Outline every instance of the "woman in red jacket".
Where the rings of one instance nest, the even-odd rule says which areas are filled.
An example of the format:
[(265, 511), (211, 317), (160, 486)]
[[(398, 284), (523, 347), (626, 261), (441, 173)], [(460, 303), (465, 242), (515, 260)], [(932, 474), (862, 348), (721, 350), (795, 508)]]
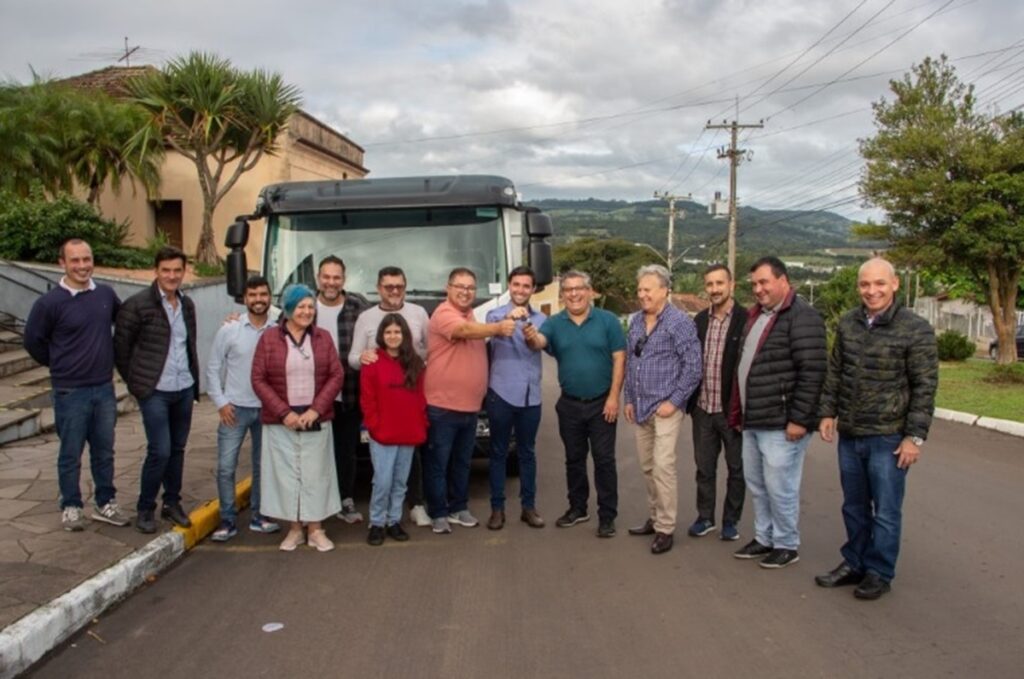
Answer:
[[(284, 551), (292, 551), (305, 542), (322, 553), (335, 547), (322, 528), (321, 521), (341, 510), (330, 426), (320, 426), (334, 416), (333, 402), (342, 387), (343, 373), (331, 335), (313, 324), (316, 311), (313, 292), (305, 285), (292, 285), (282, 293), (283, 323), (262, 333), (254, 354), (251, 383), (261, 402), (262, 439), (261, 460), (261, 514), (292, 522), (290, 530), (279, 547)], [(308, 527), (308, 535), (303, 534), (303, 523)]]
[(409, 328), (402, 315), (391, 313), (384, 316), (378, 328), (376, 337), (378, 361), (362, 366), (360, 378), (360, 400), (364, 423), (369, 433), (369, 444), (374, 472), (370, 511), (368, 543), (375, 546), (383, 543), (385, 533), (399, 542), (410, 539), (400, 523), (414, 447), (426, 441), (427, 428), (426, 405), (423, 386), (424, 363), (414, 349)]

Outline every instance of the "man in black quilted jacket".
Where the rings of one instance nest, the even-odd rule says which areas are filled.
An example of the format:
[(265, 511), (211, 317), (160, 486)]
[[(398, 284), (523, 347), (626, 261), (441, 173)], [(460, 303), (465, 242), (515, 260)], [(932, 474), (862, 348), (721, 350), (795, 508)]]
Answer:
[(194, 303), (180, 291), (187, 259), (180, 249), (168, 246), (160, 249), (155, 256), (155, 280), (150, 287), (135, 294), (122, 304), (116, 318), (114, 339), (115, 363), (130, 392), (138, 400), (147, 439), (147, 451), (141, 474), (136, 523), (137, 530), (144, 533), (156, 532), (155, 509), (157, 496), (162, 485), (164, 490), (161, 516), (186, 528), (192, 523), (180, 503), (185, 448), (191, 425), (193, 402), (198, 400), (199, 384), (196, 344), (197, 325)]
[(877, 257), (862, 264), (858, 276), (858, 289), (863, 305), (845, 314), (839, 322), (819, 411), (822, 418), (818, 431), (827, 443), (839, 432), (838, 454), (843, 498), (842, 512), (848, 540), (840, 549), (844, 561), (832, 571), (814, 578), (821, 587), (856, 585), (854, 596), (871, 601), (890, 591), (900, 544), (902, 505), (908, 468), (917, 461), (931, 423), (938, 380), (938, 364), (935, 334), (930, 325), (895, 299), (900, 283), (892, 264)]
[(776, 257), (763, 257), (750, 268), (750, 280), (757, 303), (749, 311), (730, 407), (730, 426), (742, 427), (744, 476), (754, 509), (754, 539), (733, 554), (738, 559), (760, 559), (760, 567), (776, 569), (799, 561), (799, 496), (803, 462), (810, 435), (818, 426), (818, 402), (827, 367), (826, 332), (820, 314), (797, 295), (790, 285), (785, 265)]

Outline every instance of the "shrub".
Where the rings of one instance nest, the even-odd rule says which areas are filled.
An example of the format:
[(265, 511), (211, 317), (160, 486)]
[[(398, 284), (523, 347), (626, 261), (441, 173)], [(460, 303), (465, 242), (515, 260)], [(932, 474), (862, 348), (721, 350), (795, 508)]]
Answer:
[(940, 361), (963, 361), (975, 355), (976, 347), (973, 341), (963, 334), (955, 331), (945, 331), (938, 336), (937, 341), (938, 357)]
[(92, 206), (67, 194), (60, 194), (51, 200), (37, 187), (28, 198), (22, 198), (10, 192), (0, 192), (0, 258), (22, 261), (56, 262), (59, 246), (69, 238), (78, 237), (90, 242), (97, 265), (131, 268), (148, 268), (152, 266), (152, 256), (123, 244), (128, 232), (128, 222), (120, 223), (101, 217)]

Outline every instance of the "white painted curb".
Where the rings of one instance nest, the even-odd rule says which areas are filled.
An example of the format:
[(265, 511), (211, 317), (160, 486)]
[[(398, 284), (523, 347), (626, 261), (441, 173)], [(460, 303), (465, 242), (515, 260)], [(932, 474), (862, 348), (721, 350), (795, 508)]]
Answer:
[(969, 425), (975, 425), (980, 416), (972, 414), (941, 408), (935, 408), (934, 416), (940, 419), (956, 422)]
[(12, 679), (91, 621), (95, 617), (142, 585), (148, 577), (162, 571), (185, 553), (184, 538), (178, 531), (170, 531), (54, 600), (44, 605), (0, 631), (0, 679)]
[(995, 430), (1004, 433), (1020, 437), (1024, 437), (1024, 423), (1000, 419), (984, 417), (980, 417), (977, 422), (977, 426)]
[(1024, 437), (1024, 423), (1001, 419), (985, 417), (963, 412), (939, 408), (935, 408), (934, 414), (936, 418), (988, 429), (1019, 437)]

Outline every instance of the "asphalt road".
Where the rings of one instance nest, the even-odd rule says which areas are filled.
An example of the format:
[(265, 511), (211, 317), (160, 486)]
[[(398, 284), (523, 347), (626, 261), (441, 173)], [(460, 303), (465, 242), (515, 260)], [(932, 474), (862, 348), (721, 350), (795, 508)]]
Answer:
[[(589, 523), (562, 530), (552, 524), (566, 507), (563, 458), (554, 413), (551, 363), (539, 446), (538, 509), (550, 524), (539, 531), (512, 519), (504, 530), (460, 529), (444, 537), (411, 526), (412, 541), (367, 547), (364, 528), (329, 522), (327, 531), (339, 547), (327, 555), (306, 549), (287, 555), (276, 550), (279, 537), (242, 533), (228, 545), (201, 544), (174, 567), (50, 656), (29, 675), (35, 677), (418, 677), (1012, 677), (1024, 676), (1024, 589), (1018, 584), (1024, 557), (1024, 533), (1018, 523), (1024, 511), (1024, 440), (938, 421), (908, 481), (902, 554), (892, 593), (877, 602), (855, 601), (849, 588), (830, 591), (815, 587), (811, 577), (836, 565), (841, 541), (840, 494), (834, 448), (815, 439), (807, 457), (803, 485), (801, 562), (778, 572), (730, 557), (751, 535), (751, 509), (746, 508), (739, 543), (685, 537), (685, 527), (694, 517), (693, 461), (688, 424), (680, 442), (680, 527), (674, 551), (655, 557), (648, 552), (649, 539), (627, 536), (625, 528), (644, 519), (644, 496), (629, 425), (620, 421), (618, 450), (620, 499), (619, 536), (609, 540), (596, 539), (596, 510)], [(471, 481), (471, 508), (483, 522), (489, 513), (486, 467), (477, 464)], [(263, 632), (264, 624), (283, 623), (279, 632)], [(518, 517), (518, 503), (509, 503), (510, 519)]]

